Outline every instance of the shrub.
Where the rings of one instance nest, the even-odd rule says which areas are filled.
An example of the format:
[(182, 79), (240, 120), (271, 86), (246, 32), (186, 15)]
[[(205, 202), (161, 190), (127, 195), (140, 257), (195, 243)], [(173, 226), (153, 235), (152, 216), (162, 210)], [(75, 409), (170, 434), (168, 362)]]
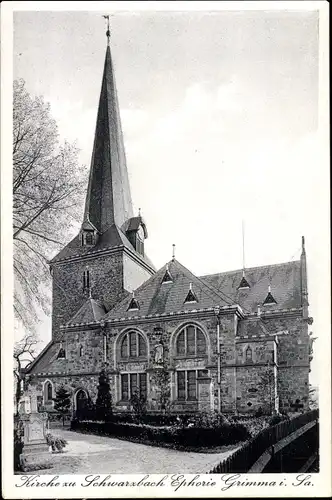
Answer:
[(288, 416), (289, 415), (281, 414), (277, 414), (273, 416), (272, 416), (269, 421), (269, 425), (272, 426), (276, 425), (283, 421), (288, 420), (290, 420)]
[(63, 452), (63, 448), (68, 444), (67, 441), (62, 438), (55, 436), (50, 433), (47, 433), (46, 435), (46, 439), (48, 446), (51, 446), (53, 452), (59, 452), (59, 453)]
[(140, 394), (134, 393), (131, 398), (130, 401), (131, 404), (137, 420), (141, 421), (143, 416), (146, 414), (147, 408), (146, 403), (146, 399), (141, 396)]
[(260, 407), (256, 410), (255, 415), (255, 417), (260, 417), (264, 415), (264, 411), (263, 411), (262, 407)]
[(67, 391), (63, 385), (61, 385), (56, 392), (56, 396), (54, 399), (54, 409), (58, 412), (59, 412), (62, 419), (62, 423), (64, 427), (64, 424), (65, 420), (65, 416), (70, 408), (71, 404), (70, 398), (71, 399), (69, 392)]
[(190, 423), (192, 423), (194, 427), (213, 428), (218, 428), (228, 424), (230, 424), (229, 420), (222, 414), (216, 410), (209, 412), (202, 412), (196, 415), (190, 419)]
[(95, 406), (96, 408), (96, 417), (100, 420), (108, 421), (112, 413), (112, 398), (109, 381), (108, 375), (104, 369), (99, 373), (99, 379), (98, 392)]
[(80, 431), (124, 438), (125, 439), (132, 439), (151, 444), (171, 444), (177, 447), (198, 448), (207, 447), (211, 448), (226, 445), (233, 444), (248, 439), (251, 435), (243, 424), (225, 424), (219, 427), (180, 427), (176, 426), (166, 427), (157, 427), (150, 425), (144, 425), (108, 422), (107, 423), (93, 422), (80, 422), (73, 419), (71, 429)]

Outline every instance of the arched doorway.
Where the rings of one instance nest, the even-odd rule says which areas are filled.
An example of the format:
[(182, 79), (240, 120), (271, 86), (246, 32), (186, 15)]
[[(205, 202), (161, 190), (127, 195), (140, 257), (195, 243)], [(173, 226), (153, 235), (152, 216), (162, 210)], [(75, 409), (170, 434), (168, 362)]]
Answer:
[(76, 411), (80, 411), (86, 408), (88, 401), (88, 397), (86, 391), (82, 389), (81, 389), (77, 391), (76, 396)]
[(88, 405), (88, 396), (86, 391), (82, 389), (79, 389), (76, 394), (75, 397), (76, 418), (80, 419), (84, 418), (86, 411), (85, 411)]

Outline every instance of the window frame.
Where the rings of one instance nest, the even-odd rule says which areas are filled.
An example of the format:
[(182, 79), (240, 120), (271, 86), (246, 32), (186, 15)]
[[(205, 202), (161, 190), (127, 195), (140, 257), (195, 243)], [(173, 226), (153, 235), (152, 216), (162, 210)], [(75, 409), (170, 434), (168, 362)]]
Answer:
[[(199, 372), (205, 371), (207, 376), (209, 376), (209, 370), (205, 368), (195, 368), (193, 369), (182, 369), (176, 370), (176, 379), (175, 383), (176, 389), (176, 401), (181, 402), (187, 402), (198, 401), (198, 384)], [(189, 376), (188, 374), (193, 372), (195, 373), (195, 378), (196, 382), (195, 387), (195, 397), (193, 398), (189, 396)], [(184, 390), (185, 398), (179, 398), (179, 373), (185, 373), (184, 380)]]
[[(119, 360), (140, 359), (148, 359), (148, 343), (142, 333), (135, 330), (130, 330), (125, 333), (122, 337), (120, 342), (119, 355)], [(132, 333), (136, 335), (136, 355), (132, 355), (131, 352), (132, 343), (131, 342), (131, 337)], [(142, 345), (142, 342), (140, 342), (140, 338), (144, 342), (145, 348), (145, 354), (140, 354), (140, 349)], [(126, 340), (127, 344), (126, 348), (127, 352), (127, 356), (123, 356), (122, 351), (123, 353), (123, 344)]]
[[(141, 394), (142, 388), (141, 377), (145, 375), (145, 401), (147, 401), (148, 391), (148, 374), (144, 371), (131, 372), (125, 371), (120, 373), (120, 402), (129, 402), (133, 395), (131, 392), (132, 377), (135, 376), (137, 377), (136, 382), (136, 386), (138, 389), (138, 393)], [(127, 387), (128, 399), (123, 399), (123, 376), (127, 376)]]
[[(175, 340), (175, 358), (199, 357), (203, 357), (208, 356), (208, 345), (206, 336), (202, 329), (198, 326), (194, 324), (188, 324), (182, 328), (177, 334)], [(192, 353), (188, 352), (188, 331), (187, 331), (190, 327), (194, 328), (194, 352)], [(205, 343), (205, 352), (199, 352), (198, 347), (198, 334), (200, 334), (203, 336)], [(184, 336), (184, 354), (178, 352), (178, 340), (181, 334), (185, 335)]]
[[(253, 350), (250, 345), (248, 345), (245, 350), (245, 362), (248, 363), (248, 362), (251, 363), (253, 362)], [(248, 357), (248, 352), (250, 353), (250, 357)]]
[[(43, 398), (44, 404), (47, 404), (54, 403), (53, 399), (54, 395), (54, 387), (53, 383), (49, 380), (46, 380), (43, 387)], [(51, 388), (51, 399), (49, 396), (49, 388)]]
[(89, 269), (85, 269), (83, 272), (83, 290), (88, 290), (90, 287), (90, 271)]

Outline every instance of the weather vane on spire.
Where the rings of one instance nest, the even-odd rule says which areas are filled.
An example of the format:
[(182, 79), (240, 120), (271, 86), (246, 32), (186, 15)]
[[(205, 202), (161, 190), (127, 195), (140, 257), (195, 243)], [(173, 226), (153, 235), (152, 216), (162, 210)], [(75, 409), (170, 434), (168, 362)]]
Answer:
[(107, 29), (106, 34), (108, 41), (108, 46), (110, 42), (110, 19), (109, 21), (110, 16), (108, 15), (103, 15), (103, 16), (107, 21)]

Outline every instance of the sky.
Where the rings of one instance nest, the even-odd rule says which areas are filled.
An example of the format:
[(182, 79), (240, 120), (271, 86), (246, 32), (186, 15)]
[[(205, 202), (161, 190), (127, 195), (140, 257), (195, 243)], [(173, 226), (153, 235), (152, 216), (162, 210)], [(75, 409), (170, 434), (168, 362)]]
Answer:
[[(111, 47), (120, 106), (131, 189), (135, 212), (140, 208), (150, 234), (144, 248), (158, 269), (172, 257), (172, 244), (176, 244), (176, 258), (197, 275), (201, 275), (243, 268), (242, 221), (245, 229), (245, 267), (251, 267), (300, 259), (301, 235), (305, 235), (308, 264), (310, 315), (314, 316), (313, 333), (317, 338), (311, 376), (312, 383), (318, 384), (319, 350), (323, 348), (326, 329), (324, 311), (318, 306), (329, 277), (329, 168), (320, 159), (321, 150), (319, 120), (318, 64), (319, 18), (317, 11), (250, 10), (200, 12), (116, 12), (111, 15)], [(76, 142), (80, 150), (80, 161), (89, 169), (106, 46), (104, 12), (15, 12), (14, 17), (14, 78), (23, 78), (30, 94), (44, 96), (58, 125), (61, 138)], [(42, 318), (39, 332), (44, 342), (50, 340), (51, 328), (50, 318)]]

